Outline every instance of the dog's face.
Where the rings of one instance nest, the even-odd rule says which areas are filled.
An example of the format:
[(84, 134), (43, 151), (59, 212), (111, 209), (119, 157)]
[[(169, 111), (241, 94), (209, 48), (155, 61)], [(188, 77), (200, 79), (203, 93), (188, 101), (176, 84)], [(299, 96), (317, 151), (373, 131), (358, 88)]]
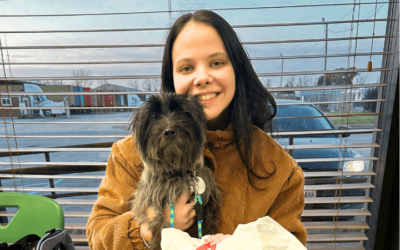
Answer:
[(194, 165), (197, 165), (203, 158), (202, 148), (205, 142), (206, 118), (202, 106), (198, 103), (197, 98), (173, 93), (164, 93), (152, 96), (144, 105), (140, 107), (134, 115), (130, 126), (135, 137), (138, 150), (146, 167), (154, 167), (162, 169), (153, 169), (156, 171), (187, 170), (193, 170)]

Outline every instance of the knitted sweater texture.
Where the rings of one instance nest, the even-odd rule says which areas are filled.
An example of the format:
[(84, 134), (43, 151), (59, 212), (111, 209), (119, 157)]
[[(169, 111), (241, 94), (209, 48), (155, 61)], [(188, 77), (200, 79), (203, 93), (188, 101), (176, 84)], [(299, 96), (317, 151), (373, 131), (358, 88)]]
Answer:
[[(267, 215), (271, 217), (305, 244), (307, 235), (300, 218), (304, 208), (305, 201), (303, 192), (304, 178), (302, 170), (287, 152), (268, 135), (259, 129), (255, 130), (253, 142), (251, 163), (254, 167), (261, 166), (268, 172), (276, 171), (271, 177), (264, 179), (254, 178), (254, 184), (264, 189), (258, 190), (252, 187), (248, 180), (247, 172), (237, 152), (236, 145), (232, 143), (233, 133), (230, 125), (223, 131), (207, 131), (207, 142), (203, 151), (207, 164), (213, 172), (223, 196), (223, 203), (220, 213), (220, 222), (217, 232), (225, 234), (232, 234), (238, 225), (252, 222)], [(87, 226), (87, 232), (90, 248), (94, 250), (146, 249), (139, 234), (139, 228), (130, 209), (128, 202), (132, 197), (143, 170), (143, 165), (135, 144), (135, 139), (129, 136), (113, 144), (106, 170), (106, 174), (101, 183), (99, 189), (98, 198), (91, 213)], [(263, 171), (255, 171), (258, 175), (265, 176)]]

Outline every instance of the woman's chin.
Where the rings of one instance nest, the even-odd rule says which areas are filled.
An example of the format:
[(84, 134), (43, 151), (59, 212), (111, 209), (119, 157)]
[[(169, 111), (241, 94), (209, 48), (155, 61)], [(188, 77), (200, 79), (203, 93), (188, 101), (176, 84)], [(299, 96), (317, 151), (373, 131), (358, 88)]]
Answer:
[(218, 116), (210, 112), (206, 112), (209, 111), (213, 111), (211, 110), (207, 110), (206, 107), (204, 111), (205, 111), (207, 119), (207, 129), (210, 130), (214, 131), (217, 130), (224, 130), (227, 125), (226, 119), (227, 117), (227, 110), (225, 110)]

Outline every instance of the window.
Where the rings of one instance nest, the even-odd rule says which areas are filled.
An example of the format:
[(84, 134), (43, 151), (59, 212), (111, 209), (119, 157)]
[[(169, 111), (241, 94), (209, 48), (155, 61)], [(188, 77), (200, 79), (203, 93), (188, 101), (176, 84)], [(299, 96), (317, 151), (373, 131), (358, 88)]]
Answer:
[(12, 103), (11, 98), (4, 98), (0, 99), (2, 100), (2, 106), (12, 106)]
[[(66, 216), (66, 229), (83, 229), (95, 200), (98, 186), (104, 174), (112, 143), (129, 135), (128, 130), (130, 111), (149, 99), (149, 95), (159, 92), (163, 44), (170, 25), (183, 13), (200, 8), (213, 9), (231, 23), (245, 47), (253, 65), (263, 84), (277, 98), (278, 112), (273, 122), (272, 136), (302, 167), (305, 177), (306, 208), (301, 218), (308, 232), (307, 248), (312, 249), (370, 249), (375, 240), (381, 189), (398, 75), (398, 1), (322, 1), (310, 0), (288, 1), (213, 1), (155, 0), (149, 5), (140, 1), (121, 0), (116, 4), (110, 2), (89, 8), (84, 4), (62, 6), (55, 2), (47, 8), (38, 9), (34, 4), (25, 6), (17, 1), (0, 1), (0, 23), (2, 47), (4, 62), (6, 77), (0, 74), (0, 85), (9, 85), (8, 92), (14, 96), (26, 95), (19, 90), (28, 83), (44, 90), (43, 99), (51, 101), (51, 110), (38, 107), (24, 107), (30, 115), (27, 119), (14, 119), (12, 130), (9, 119), (3, 119), (3, 126), (9, 128), (8, 134), (3, 134), (11, 143), (0, 147), (0, 191), (9, 192), (29, 187), (30, 192), (54, 198), (63, 206)], [(5, 107), (7, 117), (18, 117), (18, 107)], [(44, 117), (46, 111), (53, 115), (56, 110), (68, 110), (57, 116)], [(15, 175), (15, 182), (9, 179), (15, 169), (20, 169), (21, 175)], [(2, 104), (11, 106), (11, 101), (2, 97)], [(37, 101), (41, 101), (37, 93), (29, 93)], [(58, 100), (58, 96), (66, 97), (65, 103)], [(116, 95), (121, 97), (121, 101), (114, 101)], [(369, 60), (373, 68), (368, 72)], [(86, 238), (83, 233), (77, 239)], [(6, 34), (7, 44), (3, 42)]]

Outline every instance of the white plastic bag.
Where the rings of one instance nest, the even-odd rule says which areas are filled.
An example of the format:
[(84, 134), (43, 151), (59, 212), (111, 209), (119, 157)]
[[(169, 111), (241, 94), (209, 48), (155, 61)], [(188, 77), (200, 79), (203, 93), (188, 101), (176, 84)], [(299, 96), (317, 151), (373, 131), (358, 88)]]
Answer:
[[(250, 249), (255, 250), (306, 250), (302, 243), (294, 236), (273, 219), (267, 216), (257, 220), (257, 221), (246, 224), (242, 224), (238, 226), (232, 236), (217, 244), (216, 250), (246, 250)], [(186, 233), (176, 229), (169, 228), (162, 230), (162, 235), (161, 248), (164, 250), (196, 250), (200, 245), (200, 239), (192, 238)]]

